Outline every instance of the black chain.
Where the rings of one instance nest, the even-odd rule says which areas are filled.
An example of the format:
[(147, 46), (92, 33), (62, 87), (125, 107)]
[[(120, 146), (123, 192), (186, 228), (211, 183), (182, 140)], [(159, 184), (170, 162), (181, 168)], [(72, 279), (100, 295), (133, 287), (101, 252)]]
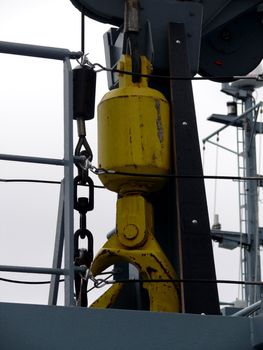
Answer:
[[(76, 165), (78, 169), (78, 174), (74, 179), (74, 209), (79, 212), (80, 217), (79, 222), (79, 229), (74, 234), (74, 265), (77, 266), (85, 265), (88, 270), (93, 259), (94, 252), (93, 251), (93, 235), (87, 228), (87, 212), (93, 210), (94, 206), (94, 185), (93, 181), (89, 176), (87, 167), (81, 163), (77, 163)], [(78, 125), (78, 131), (79, 139), (75, 151), (75, 156), (84, 156), (86, 161), (91, 162), (93, 157), (91, 149), (86, 139), (85, 122), (83, 119), (77, 119)], [(88, 302), (87, 299), (87, 279), (84, 273), (75, 272), (75, 280), (76, 302), (78, 306), (87, 307)], [(84, 186), (89, 191), (87, 196), (83, 197), (78, 197), (78, 186)], [(79, 240), (87, 238), (87, 249), (83, 248), (79, 249)]]
[[(75, 266), (79, 266), (84, 265), (89, 268), (93, 259), (94, 252), (93, 251), (93, 236), (91, 232), (87, 228), (87, 222), (86, 213), (94, 209), (94, 184), (92, 179), (88, 175), (88, 171), (78, 165), (78, 175), (74, 179), (74, 209), (78, 211), (80, 216), (79, 223), (79, 229), (75, 232), (74, 237), (74, 262)], [(78, 306), (87, 307), (87, 280), (83, 273), (75, 273), (75, 287), (77, 304)], [(85, 185), (85, 189), (88, 188), (89, 192), (87, 197), (78, 197), (78, 186)], [(83, 248), (79, 249), (79, 240), (87, 238), (87, 249)], [(82, 151), (79, 155), (84, 155)]]
[[(87, 269), (89, 268), (93, 259), (94, 252), (93, 251), (93, 236), (91, 232), (87, 228), (87, 222), (86, 213), (94, 209), (94, 184), (92, 179), (88, 175), (88, 171), (78, 167), (79, 173), (74, 179), (74, 209), (78, 211), (80, 216), (79, 223), (79, 228), (74, 234), (74, 265), (77, 266), (85, 265)], [(75, 272), (75, 287), (77, 304), (78, 306), (87, 307), (87, 280), (84, 274)], [(78, 185), (85, 185), (85, 189), (88, 188), (89, 192), (87, 197), (78, 197)], [(87, 249), (83, 248), (79, 249), (79, 240), (87, 238)]]
[[(96, 73), (93, 66), (89, 62), (84, 52), (85, 48), (85, 22), (84, 12), (82, 13), (81, 20), (81, 39), (83, 54), (80, 65), (73, 69), (73, 118), (77, 121), (78, 141), (75, 150), (75, 156), (83, 160), (75, 164), (78, 170), (78, 174), (74, 180), (74, 209), (79, 212), (79, 228), (74, 235), (74, 263), (76, 266), (85, 265), (88, 271), (93, 259), (93, 238), (92, 234), (87, 228), (87, 220), (86, 216), (89, 211), (93, 210), (94, 206), (94, 184), (88, 173), (89, 165), (93, 158), (92, 151), (86, 138), (86, 130), (85, 121), (90, 120), (94, 118), (96, 87)], [(75, 284), (77, 305), (82, 306), (87, 306), (87, 282), (86, 273), (83, 274), (75, 273)], [(78, 197), (78, 186), (85, 186), (88, 191), (87, 197)], [(79, 249), (79, 240), (87, 238), (87, 249)]]

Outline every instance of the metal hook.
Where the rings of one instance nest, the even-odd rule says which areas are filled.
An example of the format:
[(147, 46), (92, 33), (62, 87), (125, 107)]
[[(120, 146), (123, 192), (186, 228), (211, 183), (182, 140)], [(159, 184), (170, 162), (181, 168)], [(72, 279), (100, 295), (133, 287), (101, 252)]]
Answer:
[[(87, 141), (85, 136), (80, 136), (77, 145), (75, 149), (75, 156), (85, 155), (89, 161), (92, 161), (93, 157), (92, 151)], [(81, 149), (83, 146), (84, 150), (82, 152)]]

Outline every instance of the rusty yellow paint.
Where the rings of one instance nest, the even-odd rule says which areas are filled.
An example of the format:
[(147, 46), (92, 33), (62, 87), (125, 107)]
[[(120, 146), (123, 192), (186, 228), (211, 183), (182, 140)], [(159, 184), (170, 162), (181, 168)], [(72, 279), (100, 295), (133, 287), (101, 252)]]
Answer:
[[(169, 104), (163, 95), (158, 91), (148, 87), (147, 78), (143, 78), (137, 83), (132, 83), (132, 75), (120, 74), (119, 79), (119, 88), (113, 90), (107, 93), (102, 99), (98, 107), (98, 161), (99, 167), (116, 171), (137, 174), (168, 174), (170, 167), (170, 137)], [(136, 176), (136, 182), (134, 177), (130, 176), (104, 174), (99, 177), (107, 189), (124, 194), (128, 192), (150, 192), (160, 189), (165, 182), (164, 178), (156, 177), (148, 178)], [(125, 71), (132, 71), (132, 66), (131, 57), (127, 55), (123, 55), (119, 63), (118, 68)], [(151, 65), (145, 57), (141, 57), (142, 74), (147, 74), (151, 73)]]
[[(153, 212), (151, 204), (143, 197), (139, 195), (129, 195), (129, 196), (119, 199), (117, 205), (117, 231), (103, 246), (95, 258), (91, 266), (91, 271), (94, 276), (99, 274), (110, 266), (118, 262), (123, 261), (133, 264), (138, 270), (143, 281), (152, 280), (165, 280), (176, 279), (175, 271), (153, 235)], [(152, 282), (150, 283), (144, 282), (143, 287), (148, 291), (151, 311), (174, 312), (179, 312), (180, 310), (178, 287), (176, 283), (166, 282)], [(114, 284), (107, 292), (107, 294), (96, 301), (92, 306), (95, 307), (110, 307), (113, 300), (119, 292), (121, 285), (116, 286)], [(137, 235), (132, 234), (127, 236), (125, 232), (126, 225), (134, 225), (137, 230)]]

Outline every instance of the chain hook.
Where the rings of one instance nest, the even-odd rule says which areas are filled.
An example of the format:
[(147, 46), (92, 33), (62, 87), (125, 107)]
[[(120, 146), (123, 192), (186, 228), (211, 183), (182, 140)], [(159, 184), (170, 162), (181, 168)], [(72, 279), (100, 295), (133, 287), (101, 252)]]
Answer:
[[(88, 274), (87, 272), (90, 266), (93, 259), (93, 237), (90, 231), (86, 229), (80, 229), (75, 232), (74, 237), (74, 266), (85, 266), (87, 270), (84, 272), (79, 273), (75, 272), (75, 280), (76, 302), (77, 306), (87, 307), (88, 303), (87, 294), (88, 278)], [(88, 243), (88, 249), (83, 248), (79, 249), (79, 238), (84, 238), (87, 237)]]
[[(93, 158), (92, 150), (91, 149), (89, 145), (85, 136), (80, 136), (76, 147), (75, 150), (75, 156), (79, 156), (83, 155), (91, 162)], [(84, 150), (81, 150), (83, 146)]]

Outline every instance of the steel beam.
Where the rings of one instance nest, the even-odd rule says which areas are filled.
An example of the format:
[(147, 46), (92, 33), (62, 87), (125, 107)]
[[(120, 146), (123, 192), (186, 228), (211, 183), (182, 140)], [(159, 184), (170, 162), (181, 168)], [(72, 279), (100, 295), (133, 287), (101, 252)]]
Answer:
[(17, 55), (35, 57), (50, 59), (59, 60), (64, 60), (67, 58), (76, 59), (82, 57), (82, 52), (71, 52), (70, 50), (61, 48), (50, 47), (34, 45), (17, 43), (11, 42), (0, 41), (0, 53), (10, 54)]
[[(63, 166), (67, 163), (64, 162), (66, 161), (62, 159), (48, 158), (39, 157), (27, 156), (16, 155), (4, 154), (0, 154), (0, 160), (11, 161), (21, 162), (30, 163), (41, 164), (54, 165)], [(78, 162), (83, 160), (83, 156), (74, 156), (74, 161)], [(85, 161), (85, 156), (84, 159)]]
[(60, 159), (46, 158), (36, 157), (26, 156), (14, 155), (4, 154), (0, 154), (0, 160), (11, 161), (22, 162), (29, 163), (44, 164), (51, 165), (55, 165), (64, 166), (65, 162), (64, 160)]
[(260, 102), (254, 106), (248, 108), (245, 112), (238, 116), (233, 118), (231, 122), (215, 131), (201, 141), (205, 142), (209, 140), (209, 139), (218, 134), (230, 126), (235, 126), (236, 124), (237, 123), (245, 118), (248, 114), (252, 112), (257, 108), (261, 107), (263, 104), (262, 102)]
[[(69, 273), (68, 269), (56, 268), (37, 267), (23, 266), (4, 265), (0, 265), (0, 271), (6, 272), (25, 273), (41, 274), (58, 275), (68, 275)], [(74, 270), (76, 271), (80, 271), (85, 272), (85, 268), (81, 267), (75, 267)]]
[(260, 300), (253, 304), (231, 315), (230, 317), (247, 317), (252, 314), (259, 310), (261, 307), (262, 301)]
[[(170, 80), (172, 115), (172, 125), (174, 149), (173, 154), (176, 174), (180, 176), (196, 175), (201, 177), (198, 179), (192, 179), (176, 178), (176, 185), (177, 219), (178, 221), (177, 229), (178, 239), (178, 254), (180, 258), (180, 278), (191, 279), (201, 279), (216, 280), (215, 270), (210, 230), (203, 175), (196, 120), (191, 80)], [(219, 314), (219, 304), (218, 293), (216, 284), (187, 284), (181, 286), (183, 311), (191, 313)], [(188, 63), (188, 56), (186, 43), (187, 41), (184, 25), (180, 23), (170, 23), (169, 28), (169, 42), (170, 76), (190, 77), (190, 71)]]
[(51, 274), (58, 275), (68, 275), (68, 271), (66, 269), (56, 268), (35, 267), (23, 266), (2, 265), (0, 265), (0, 266), (0, 271), (9, 272), (25, 273), (44, 274), (48, 274), (53, 275)]

